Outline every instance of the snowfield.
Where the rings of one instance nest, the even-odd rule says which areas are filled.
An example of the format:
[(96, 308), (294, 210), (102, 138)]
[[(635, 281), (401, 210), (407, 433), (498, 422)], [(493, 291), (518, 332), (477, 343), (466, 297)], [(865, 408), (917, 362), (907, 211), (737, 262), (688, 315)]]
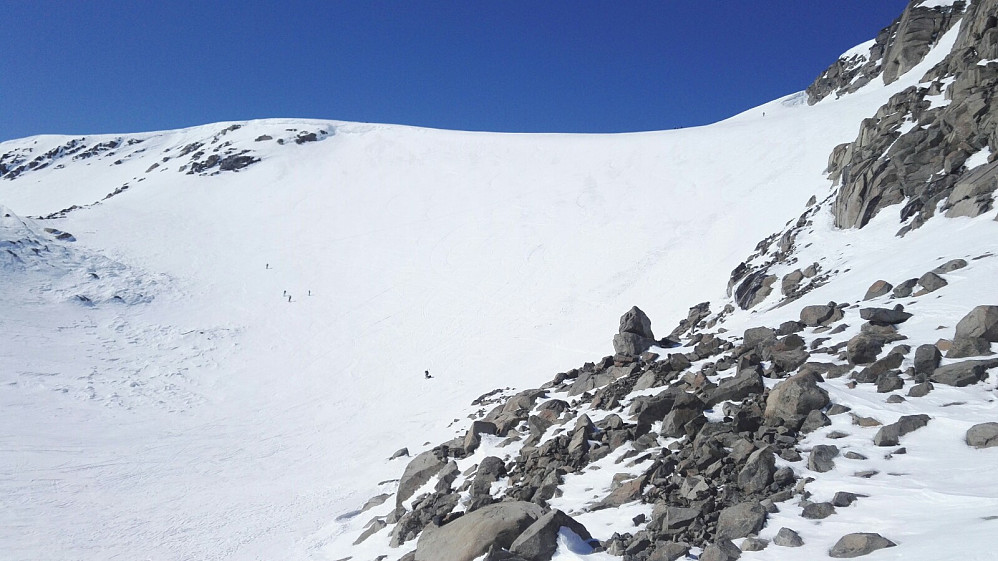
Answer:
[[(396, 559), (412, 548), (389, 549), (384, 531), (355, 548), (352, 544), (371, 516), (391, 511), (393, 500), (360, 516), (359, 509), (374, 495), (393, 492), (407, 460), (387, 460), (400, 447), (413, 455), (466, 430), (474, 398), (496, 388), (536, 388), (558, 373), (609, 354), (620, 314), (637, 304), (652, 318), (656, 336), (666, 335), (699, 301), (723, 308), (728, 274), (763, 239), (799, 216), (811, 195), (824, 202), (834, 189), (823, 174), (832, 147), (854, 139), (860, 123), (896, 92), (912, 85), (953, 46), (953, 30), (921, 64), (888, 87), (877, 79), (857, 93), (810, 106), (778, 100), (708, 127), (638, 134), (562, 135), (472, 133), (369, 124), (281, 119), (207, 125), (180, 131), (85, 138), (87, 146), (121, 139), (117, 147), (87, 158), (60, 157), (47, 167), (0, 182), (0, 309), (0, 557), (12, 560), (255, 560)], [(826, 383), (833, 398), (885, 423), (930, 409), (934, 422), (904, 440), (909, 454), (888, 459), (845, 414), (808, 438), (820, 439), (836, 428), (853, 434), (839, 444), (869, 455), (880, 475), (864, 480), (846, 460), (810, 490), (822, 501), (841, 489), (871, 495), (846, 516), (802, 525), (797, 508), (774, 514), (761, 536), (771, 539), (783, 524), (798, 530), (808, 547), (745, 553), (744, 559), (811, 559), (846, 531), (880, 531), (905, 546), (876, 552), (870, 559), (988, 559), (998, 506), (998, 485), (979, 466), (998, 461), (993, 450), (971, 450), (960, 439), (968, 426), (997, 415), (994, 372), (986, 385), (938, 389), (922, 401), (888, 405), (872, 388), (848, 389), (845, 377)], [(956, 321), (977, 304), (995, 304), (991, 280), (998, 274), (998, 228), (994, 211), (973, 219), (935, 219), (901, 239), (896, 214), (888, 209), (864, 230), (835, 231), (826, 205), (799, 244), (802, 264), (817, 262), (836, 275), (830, 283), (787, 307), (774, 307), (777, 298), (726, 320), (729, 332), (795, 319), (804, 305), (859, 301), (873, 281), (914, 278), (950, 259), (965, 258), (971, 265), (946, 276), (949, 286), (928, 296), (901, 300), (915, 316), (904, 328), (913, 345), (951, 336)], [(238, 170), (187, 174), (191, 144), (208, 153), (227, 142), (261, 160)], [(596, 537), (606, 538), (649, 507), (636, 504), (579, 516)], [(608, 469), (567, 484), (559, 508), (578, 511), (614, 474)], [(33, 158), (67, 144), (72, 137), (45, 136), (0, 143), (0, 154), (19, 150)], [(566, 536), (556, 559), (617, 559), (606, 554), (578, 555)], [(833, 343), (859, 332), (858, 309), (848, 326)], [(478, 454), (501, 454), (486, 443)], [(316, 141), (294, 141), (312, 131)]]

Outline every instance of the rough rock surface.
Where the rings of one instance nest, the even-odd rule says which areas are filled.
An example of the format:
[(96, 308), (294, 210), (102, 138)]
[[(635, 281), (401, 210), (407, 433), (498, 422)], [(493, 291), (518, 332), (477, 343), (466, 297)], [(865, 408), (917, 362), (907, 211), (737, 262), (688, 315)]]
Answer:
[(838, 540), (834, 546), (829, 550), (829, 556), (833, 558), (851, 558), (863, 556), (877, 550), (889, 547), (893, 547), (897, 544), (876, 533), (853, 533), (844, 536)]
[(415, 561), (470, 561), (484, 554), (493, 546), (508, 549), (519, 536), (537, 520), (543, 516), (543, 509), (538, 505), (527, 502), (503, 502), (481, 508), (440, 527), (430, 526), (425, 529), (420, 536), (415, 553)]

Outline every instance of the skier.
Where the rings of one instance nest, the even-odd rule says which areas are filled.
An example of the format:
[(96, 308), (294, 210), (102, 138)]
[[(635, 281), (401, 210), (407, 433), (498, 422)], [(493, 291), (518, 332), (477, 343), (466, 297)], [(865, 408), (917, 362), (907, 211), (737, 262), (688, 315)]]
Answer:
[(432, 377), (427, 369), (424, 373), (426, 379), (431, 379)]
[(289, 304), (290, 303), (292, 298), (290, 294), (287, 295), (288, 299)]

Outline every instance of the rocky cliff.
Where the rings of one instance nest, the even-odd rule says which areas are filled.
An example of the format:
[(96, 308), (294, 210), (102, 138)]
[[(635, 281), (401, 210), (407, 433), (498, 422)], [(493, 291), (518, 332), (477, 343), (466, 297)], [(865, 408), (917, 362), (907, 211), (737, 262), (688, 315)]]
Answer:
[[(839, 189), (824, 200), (813, 200), (785, 229), (760, 242), (755, 252), (731, 273), (728, 300), (712, 314), (710, 303), (697, 304), (666, 339), (655, 340), (650, 319), (635, 307), (622, 316), (614, 354), (559, 374), (540, 388), (481, 396), (466, 432), (411, 459), (402, 476), (392, 510), (372, 516), (357, 544), (384, 530), (392, 548), (412, 549), (400, 559), (548, 561), (568, 530), (583, 552), (601, 551), (631, 561), (656, 561), (698, 555), (701, 560), (728, 561), (766, 548), (807, 548), (822, 520), (829, 519), (834, 534), (818, 554), (836, 558), (862, 556), (887, 547), (913, 548), (871, 517), (850, 519), (861, 505), (895, 496), (899, 482), (937, 475), (906, 462), (911, 435), (943, 430), (953, 455), (998, 445), (998, 425), (979, 415), (944, 408), (992, 401), (993, 373), (998, 364), (990, 345), (998, 340), (998, 309), (992, 300), (942, 312), (932, 301), (960, 282), (968, 299), (989, 293), (982, 276), (995, 254), (975, 245), (957, 249), (937, 243), (940, 264), (909, 279), (891, 278), (891, 269), (862, 293), (845, 291), (845, 301), (800, 305), (796, 301), (843, 278), (848, 262), (822, 252), (817, 222), (830, 219), (840, 229), (863, 228), (885, 207), (901, 205), (897, 236), (909, 234), (939, 212), (951, 217), (976, 217), (991, 210), (998, 179), (996, 109), (992, 104), (998, 73), (998, 0), (927, 6), (917, 0), (869, 46), (869, 55), (853, 54), (830, 67), (807, 91), (812, 103), (857, 91), (876, 78), (890, 84), (922, 63), (935, 46), (953, 44), (915, 86), (902, 91), (861, 124), (857, 140), (834, 149), (827, 172)], [(607, 509), (619, 509), (616, 524), (602, 534), (580, 523)], [(757, 306), (780, 322), (728, 321), (741, 310)], [(946, 462), (922, 440), (911, 452), (927, 466)], [(941, 323), (941, 339), (925, 328), (908, 328), (923, 322)]]

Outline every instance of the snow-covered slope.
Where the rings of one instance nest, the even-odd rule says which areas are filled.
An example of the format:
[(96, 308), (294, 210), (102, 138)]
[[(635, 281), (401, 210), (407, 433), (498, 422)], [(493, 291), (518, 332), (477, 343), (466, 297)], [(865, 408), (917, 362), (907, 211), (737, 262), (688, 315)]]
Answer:
[[(888, 275), (896, 283), (960, 256), (973, 263), (953, 276), (946, 292), (914, 302), (913, 341), (934, 343), (936, 324), (951, 327), (971, 306), (986, 303), (993, 259), (972, 260), (995, 249), (993, 214), (931, 222), (898, 241), (896, 219), (883, 213), (862, 230), (835, 231), (829, 208), (834, 186), (823, 174), (834, 146), (854, 140), (860, 123), (943, 59), (957, 39), (955, 27), (918, 64), (888, 85), (877, 79), (847, 95), (808, 106), (795, 94), (708, 127), (627, 135), (519, 135), (441, 131), (385, 125), (270, 119), (137, 135), (29, 138), (0, 144), (0, 203), (6, 205), (0, 231), (1, 316), (0, 421), (2, 425), (0, 547), (12, 559), (322, 559), (399, 557), (409, 549), (389, 549), (387, 531), (352, 546), (366, 520), (354, 514), (375, 494), (394, 491), (406, 462), (386, 459), (404, 445), (413, 455), (466, 430), (473, 399), (495, 388), (534, 388), (558, 373), (612, 353), (611, 341), (620, 314), (636, 303), (651, 316), (662, 335), (702, 300), (723, 307), (729, 274), (766, 237), (798, 218), (813, 194), (819, 203), (810, 228), (797, 235), (797, 262), (770, 266), (776, 276), (815, 261), (834, 276), (828, 284), (781, 308), (779, 293), (724, 320), (730, 333), (795, 318), (805, 304), (858, 301), (869, 284)], [(969, 474), (941, 481), (931, 471), (971, 462), (941, 429), (931, 437), (948, 458), (909, 466), (911, 487), (923, 489), (933, 505), (961, 508), (954, 496), (969, 490)], [(959, 427), (994, 411), (985, 394), (994, 384), (965, 393), (940, 392), (931, 405), (960, 400), (972, 403), (936, 425)], [(870, 395), (853, 396), (837, 382), (828, 382), (834, 396), (890, 423), (895, 412)], [(602, 540), (630, 525), (631, 514), (586, 521)], [(979, 518), (998, 494), (982, 487), (980, 501), (962, 513)], [(836, 533), (827, 526), (800, 533), (818, 549)], [(913, 521), (912, 541), (935, 548)], [(890, 506), (870, 506), (863, 517), (882, 518)], [(896, 490), (878, 500), (908, 505)], [(565, 510), (581, 507), (566, 487)], [(824, 480), (816, 494), (832, 492), (837, 480)], [(790, 558), (771, 549), (756, 558)]]

